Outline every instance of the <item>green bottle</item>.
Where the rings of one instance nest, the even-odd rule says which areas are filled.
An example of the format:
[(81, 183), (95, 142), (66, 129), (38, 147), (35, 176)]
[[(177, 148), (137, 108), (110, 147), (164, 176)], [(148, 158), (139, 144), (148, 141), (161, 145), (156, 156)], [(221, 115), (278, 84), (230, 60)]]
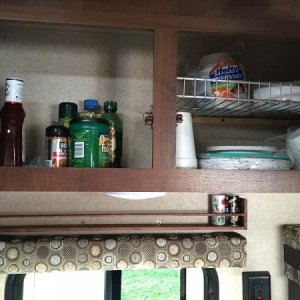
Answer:
[(121, 119), (116, 112), (117, 112), (117, 102), (113, 101), (105, 101), (104, 104), (104, 112), (101, 117), (109, 122), (110, 132), (111, 144), (111, 148), (110, 167), (117, 168), (121, 168), (122, 164), (122, 151), (123, 129), (123, 123)]
[(102, 119), (94, 118), (78, 118), (71, 121), (69, 130), (70, 134), (70, 167), (98, 168), (96, 167), (105, 168), (110, 168), (110, 153), (111, 145), (109, 133), (109, 124), (106, 120)]
[(70, 102), (61, 102), (59, 105), (59, 122), (63, 124), (64, 127), (69, 128), (70, 124), (71, 120), (77, 118), (78, 111), (78, 107), (77, 104)]

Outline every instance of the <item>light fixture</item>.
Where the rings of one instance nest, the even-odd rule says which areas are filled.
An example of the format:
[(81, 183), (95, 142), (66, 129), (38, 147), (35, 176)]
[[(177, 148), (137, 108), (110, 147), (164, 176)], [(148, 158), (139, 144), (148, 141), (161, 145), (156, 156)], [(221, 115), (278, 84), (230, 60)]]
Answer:
[(130, 200), (143, 200), (148, 199), (161, 197), (166, 195), (168, 193), (164, 192), (108, 192), (107, 195), (114, 197)]

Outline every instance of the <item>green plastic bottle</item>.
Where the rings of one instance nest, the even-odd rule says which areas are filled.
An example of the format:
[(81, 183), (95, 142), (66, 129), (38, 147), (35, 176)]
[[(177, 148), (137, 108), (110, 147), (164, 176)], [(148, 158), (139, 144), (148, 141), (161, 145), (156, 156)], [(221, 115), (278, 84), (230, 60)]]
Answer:
[(73, 119), (77, 118), (78, 111), (78, 107), (76, 103), (68, 102), (61, 102), (59, 105), (59, 122), (63, 124), (64, 127), (69, 128), (70, 123), (72, 120)]
[(111, 150), (109, 131), (109, 124), (105, 119), (91, 118), (84, 119), (82, 118), (78, 118), (71, 121), (69, 130), (70, 134), (70, 166), (80, 168), (80, 167), (89, 168), (106, 168), (110, 167), (110, 148)]
[(105, 101), (104, 104), (104, 112), (101, 117), (109, 122), (110, 131), (111, 147), (110, 163), (110, 167), (117, 168), (121, 168), (122, 166), (122, 151), (123, 129), (123, 123), (121, 119), (116, 112), (117, 112), (117, 102), (113, 101)]

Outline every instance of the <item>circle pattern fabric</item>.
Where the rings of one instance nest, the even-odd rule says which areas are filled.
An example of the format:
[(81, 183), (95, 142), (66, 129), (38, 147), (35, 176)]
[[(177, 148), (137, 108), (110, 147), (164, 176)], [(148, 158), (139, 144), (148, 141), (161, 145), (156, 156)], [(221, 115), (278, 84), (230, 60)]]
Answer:
[[(246, 239), (241, 235), (234, 232), (215, 232), (209, 233), (168, 235), (164, 234), (157, 235), (153, 234), (133, 235), (106, 235), (88, 236), (30, 237), (18, 238), (0, 237), (0, 273), (21, 273), (54, 271), (97, 270), (103, 269), (108, 270), (139, 268), (148, 269), (160, 268), (219, 267), (246, 267)], [(298, 236), (287, 235), (295, 242), (299, 242)]]

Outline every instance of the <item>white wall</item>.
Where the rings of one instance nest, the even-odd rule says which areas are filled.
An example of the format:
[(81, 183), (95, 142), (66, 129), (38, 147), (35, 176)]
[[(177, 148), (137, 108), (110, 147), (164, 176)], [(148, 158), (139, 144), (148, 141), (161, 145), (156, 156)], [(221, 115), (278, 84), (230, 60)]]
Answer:
[[(240, 195), (248, 199), (248, 229), (245, 231), (237, 231), (247, 238), (247, 246), (248, 260), (246, 269), (230, 268), (231, 269), (219, 268), (218, 271), (220, 279), (220, 300), (238, 300), (242, 299), (242, 271), (269, 271), (271, 275), (271, 281), (272, 299), (277, 300), (282, 300), (287, 299), (287, 279), (284, 275), (283, 264), (282, 225), (287, 224), (300, 224), (299, 211), (300, 213), (300, 194), (242, 194)], [(160, 199), (140, 201), (130, 201), (113, 199), (100, 193), (83, 193), (79, 195), (71, 193), (10, 193), (0, 192), (0, 206), (5, 213), (15, 212), (16, 213), (37, 213), (40, 211), (54, 212), (59, 212), (63, 213), (68, 210), (85, 212), (92, 211), (116, 210), (122, 208), (127, 211), (146, 210), (155, 210), (158, 206), (161, 209), (176, 211), (189, 210), (202, 210), (207, 207), (207, 194), (186, 193), (182, 194), (178, 193), (170, 194)], [(61, 220), (54, 218), (47, 219), (42, 222), (58, 224)], [(18, 224), (20, 221), (12, 219), (9, 224)], [(75, 221), (64, 217), (63, 223)], [(124, 219), (123, 222), (132, 222), (132, 220)], [(150, 219), (145, 221), (152, 222)], [(25, 223), (22, 218), (21, 222)]]
[(300, 219), (299, 215), (300, 209), (300, 194), (243, 194), (248, 200), (248, 230), (240, 233), (244, 235), (247, 239), (247, 245), (248, 259), (247, 268), (243, 270), (233, 269), (218, 269), (220, 280), (220, 285), (221, 295), (220, 300), (226, 300), (233, 299), (237, 300), (242, 299), (242, 271), (269, 271), (271, 276), (271, 287), (272, 299), (277, 300), (285, 300), (288, 296), (287, 285), (288, 281), (284, 275), (283, 252), (282, 225), (287, 224), (300, 224)]
[(150, 126), (144, 126), (143, 113), (149, 110), (152, 103), (153, 51), (153, 36), (151, 32), (137, 31), (115, 31), (103, 30), (99, 32), (94, 29), (85, 32), (81, 29), (72, 27), (65, 30), (49, 27), (8, 26), (0, 24), (0, 96), (0, 106), (3, 106), (5, 78), (10, 77), (21, 77), (24, 81), (24, 106), (26, 113), (25, 123), (27, 163), (38, 157), (44, 157), (45, 129), (53, 121), (58, 121), (58, 106), (60, 102), (68, 101), (77, 103), (82, 111), (83, 100), (89, 98), (99, 99), (102, 106), (105, 100), (114, 100), (118, 102), (118, 111), (124, 123), (123, 152), (124, 167), (151, 167), (152, 160), (151, 131)]

